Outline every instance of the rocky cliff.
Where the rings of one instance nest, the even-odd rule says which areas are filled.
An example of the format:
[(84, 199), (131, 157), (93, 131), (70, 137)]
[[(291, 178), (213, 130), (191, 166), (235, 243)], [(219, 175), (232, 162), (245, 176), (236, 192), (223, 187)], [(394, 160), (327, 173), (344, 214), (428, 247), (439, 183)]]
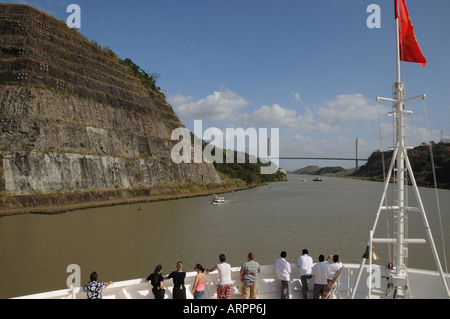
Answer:
[(162, 93), (146, 84), (134, 74), (133, 70), (113, 53), (87, 40), (74, 29), (68, 28), (65, 23), (29, 6), (21, 5), (0, 4), (0, 191), (16, 194), (46, 193), (58, 191), (121, 188), (130, 188), (163, 184), (196, 182), (205, 183), (220, 183), (220, 179), (212, 164), (176, 164), (172, 162), (170, 152), (175, 141), (171, 141), (171, 133), (175, 128), (183, 126)]
[[(408, 157), (411, 164), (416, 181), (419, 186), (428, 187), (435, 187), (435, 181), (438, 188), (450, 189), (450, 144), (442, 142), (436, 143), (431, 143), (432, 149), (430, 153), (430, 146), (425, 144), (413, 148), (408, 151)], [(383, 181), (392, 159), (393, 151), (387, 151), (382, 153), (379, 151), (374, 151), (371, 155), (365, 165), (361, 166), (359, 170), (351, 175), (353, 176), (366, 178), (374, 180)], [(436, 181), (434, 179), (432, 160), (434, 164)], [(433, 153), (433, 159), (430, 157)], [(385, 173), (383, 175), (383, 168)]]

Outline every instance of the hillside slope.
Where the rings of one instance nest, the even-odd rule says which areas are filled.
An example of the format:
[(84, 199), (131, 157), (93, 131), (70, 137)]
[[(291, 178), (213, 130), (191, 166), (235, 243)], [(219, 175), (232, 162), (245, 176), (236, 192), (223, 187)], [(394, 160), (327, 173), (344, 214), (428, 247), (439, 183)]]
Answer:
[(112, 189), (124, 189), (182, 183), (221, 183), (220, 178), (212, 164), (175, 164), (171, 159), (171, 151), (175, 141), (171, 141), (171, 132), (176, 128), (183, 126), (150, 75), (142, 71), (129, 59), (121, 60), (113, 52), (87, 40), (74, 29), (68, 28), (65, 23), (27, 5), (0, 4), (0, 114), (0, 191), (15, 194), (25, 194)]
[[(434, 179), (432, 169), (430, 149), (428, 145), (422, 145), (408, 151), (408, 156), (418, 185), (426, 187), (434, 187)], [(436, 173), (436, 179), (438, 188), (443, 188), (450, 189), (450, 144), (441, 142), (439, 143), (432, 143), (432, 151)], [(357, 177), (362, 177), (374, 180), (383, 180), (383, 157), (384, 161), (385, 172), (387, 172), (392, 158), (392, 151), (382, 152), (377, 151), (372, 153), (367, 162), (366, 165), (361, 166), (359, 170), (351, 175)]]

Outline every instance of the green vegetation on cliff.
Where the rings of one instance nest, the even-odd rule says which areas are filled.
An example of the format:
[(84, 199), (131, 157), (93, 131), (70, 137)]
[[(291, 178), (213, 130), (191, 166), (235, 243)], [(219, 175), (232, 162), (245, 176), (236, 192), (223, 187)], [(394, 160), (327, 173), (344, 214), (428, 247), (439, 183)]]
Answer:
[[(218, 163), (214, 162), (214, 167), (221, 177), (223, 179), (239, 179), (243, 181), (248, 185), (260, 184), (263, 183), (270, 182), (287, 181), (287, 175), (279, 171), (273, 174), (261, 174), (261, 167), (270, 165), (262, 163), (258, 158), (257, 163), (250, 163), (249, 156), (248, 154), (245, 154), (245, 163), (237, 163), (237, 152), (234, 152), (234, 163)], [(225, 150), (224, 152), (224, 158), (225, 156)]]
[(135, 77), (136, 77), (141, 80), (141, 82), (149, 86), (154, 91), (161, 93), (161, 88), (156, 86), (156, 82), (159, 77), (159, 74), (155, 73), (149, 74), (144, 70), (133, 62), (131, 59), (127, 58), (123, 60), (120, 60), (121, 63), (129, 67), (132, 71)]
[[(430, 147), (425, 143), (408, 151), (408, 156), (418, 185), (426, 187), (434, 187), (434, 179), (432, 169), (431, 153), (433, 154), (433, 159), (435, 168), (437, 187), (450, 189), (450, 143), (441, 142), (437, 143), (431, 142), (432, 152), (430, 151)], [(383, 166), (386, 174), (392, 158), (392, 151), (383, 152), (375, 151), (370, 156), (366, 165), (364, 165), (356, 172), (351, 176), (366, 178), (372, 180), (383, 181)]]

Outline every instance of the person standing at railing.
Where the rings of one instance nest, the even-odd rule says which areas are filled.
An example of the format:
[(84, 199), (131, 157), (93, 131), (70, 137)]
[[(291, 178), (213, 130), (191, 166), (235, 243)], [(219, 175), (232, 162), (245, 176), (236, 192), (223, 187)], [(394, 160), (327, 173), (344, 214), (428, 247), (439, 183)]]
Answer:
[(337, 271), (343, 267), (343, 265), (339, 257), (339, 255), (329, 255), (327, 259), (326, 260), (328, 264), (330, 272), (328, 278), (328, 282), (330, 282), (333, 278)]
[(200, 264), (196, 264), (194, 269), (197, 273), (192, 290), (192, 294), (194, 297), (194, 299), (204, 299), (205, 297), (206, 280), (206, 276), (204, 272), (206, 270)]
[(107, 282), (103, 282), (97, 281), (98, 277), (98, 274), (94, 271), (90, 276), (90, 282), (86, 284), (83, 288), (87, 295), (87, 299), (102, 299), (102, 293), (103, 289), (112, 284), (112, 281)]
[(328, 285), (328, 281), (327, 281), (330, 271), (329, 266), (327, 262), (325, 262), (325, 259), (324, 255), (320, 255), (319, 258), (319, 262), (313, 266), (311, 274), (313, 275), (314, 279), (314, 297), (312, 298), (316, 299), (320, 298), (326, 291)]
[(290, 264), (285, 258), (286, 258), (287, 254), (285, 251), (281, 251), (280, 258), (276, 260), (276, 271), (277, 275), (281, 282), (281, 299), (290, 299), (289, 294), (289, 286), (291, 269)]
[(302, 254), (298, 259), (297, 265), (299, 266), (300, 270), (300, 276), (302, 287), (302, 291), (303, 299), (307, 299), (308, 285), (308, 280), (312, 278), (312, 277), (311, 273), (313, 264), (313, 260), (308, 254), (308, 250), (303, 248), (302, 253)]
[(182, 270), (183, 266), (182, 262), (180, 261), (176, 264), (177, 270), (172, 272), (166, 277), (163, 279), (168, 279), (172, 278), (173, 280), (173, 292), (172, 290), (173, 299), (186, 299), (186, 291), (184, 281), (185, 281), (186, 273)]
[(254, 260), (255, 256), (253, 252), (249, 252), (247, 257), (247, 261), (242, 266), (240, 270), (240, 279), (242, 284), (242, 288), (241, 290), (242, 294), (242, 298), (245, 299), (251, 298), (252, 299), (256, 299), (258, 294), (258, 276), (260, 272), (260, 264)]
[(165, 290), (163, 286), (163, 282), (164, 278), (162, 274), (161, 275), (162, 270), (162, 266), (158, 264), (155, 268), (154, 272), (147, 277), (146, 282), (150, 281), (153, 288), (152, 289), (153, 294), (155, 299), (164, 299), (165, 294)]
[(208, 272), (212, 272), (218, 269), (219, 275), (219, 284), (217, 288), (217, 299), (230, 299), (231, 297), (232, 280), (231, 277), (231, 265), (225, 262), (227, 257), (223, 254), (220, 254), (219, 257), (220, 263), (211, 269), (207, 269)]

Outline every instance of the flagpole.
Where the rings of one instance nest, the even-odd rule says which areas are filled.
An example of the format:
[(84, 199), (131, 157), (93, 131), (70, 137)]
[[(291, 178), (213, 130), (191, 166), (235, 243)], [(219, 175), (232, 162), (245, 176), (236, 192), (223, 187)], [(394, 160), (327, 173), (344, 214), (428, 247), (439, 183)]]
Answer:
[[(404, 102), (418, 98), (424, 99), (425, 95), (404, 99), (404, 86), (401, 80), (401, 61), (405, 61), (402, 50), (405, 43), (404, 38), (400, 47), (400, 30), (403, 38), (404, 31), (399, 29), (406, 26), (400, 24), (402, 12), (408, 15), (406, 5), (402, 2), (405, 7), (400, 10), (399, 0), (395, 0), (396, 57), (397, 81), (393, 86), (395, 90), (393, 98), (385, 98), (377, 97), (377, 101), (384, 100), (394, 103), (394, 111), (390, 113), (395, 119), (395, 145), (392, 158), (379, 207), (374, 224), (370, 233), (367, 251), (370, 255), (373, 242), (384, 242), (384, 239), (376, 239), (372, 238), (378, 219), (381, 210), (392, 210), (394, 222), (393, 257), (393, 263), (387, 275), (389, 282), (385, 296), (396, 298), (411, 298), (406, 262), (408, 246), (407, 219), (409, 209), (422, 212), (422, 217), (438, 270), (443, 280), (445, 291), (450, 299), (450, 293), (434, 242), (427, 220), (418, 189), (407, 154), (406, 135), (405, 117), (413, 112), (406, 111)], [(368, 295), (371, 296), (372, 259), (365, 253), (363, 257), (352, 293), (351, 298), (355, 297), (365, 262), (369, 257), (369, 276), (368, 280), (369, 290)], [(407, 177), (408, 172), (413, 182), (413, 188), (420, 207), (409, 207), (406, 193), (407, 189), (406, 181)], [(383, 206), (391, 175), (394, 175), (394, 206)], [(408, 55), (408, 62), (416, 62), (426, 66), (426, 59), (414, 56), (412, 61)]]
[(405, 100), (404, 93), (404, 83), (401, 82), (401, 60), (400, 31), (405, 31), (400, 29), (399, 19), (401, 14), (399, 6), (399, 1), (395, 1), (396, 7), (396, 47), (397, 81), (395, 85), (395, 95), (394, 100), (396, 109), (393, 113), (396, 118), (396, 137), (397, 157), (392, 159), (396, 159), (396, 167), (394, 204), (398, 209), (394, 210), (395, 238), (396, 242), (393, 248), (394, 252), (394, 269), (391, 275), (396, 292), (405, 297), (409, 295), (408, 278), (406, 263), (407, 256), (406, 231), (407, 208), (408, 206), (406, 194), (406, 174), (407, 170), (413, 182), (413, 188), (417, 199), (420, 205), (420, 209), (426, 230), (438, 271), (443, 279), (444, 287), (448, 297), (450, 298), (450, 292), (440, 262), (429, 226), (427, 222), (425, 210), (422, 204), (421, 199), (409, 161), (407, 153), (405, 117), (408, 113), (404, 108), (404, 101), (421, 97), (424, 99), (425, 95)]
[(396, 243), (393, 248), (394, 250), (394, 265), (396, 265), (394, 272), (397, 278), (403, 282), (402, 286), (407, 286), (404, 284), (407, 274), (405, 260), (405, 220), (406, 214), (405, 207), (407, 206), (405, 200), (405, 156), (403, 151), (405, 147), (405, 130), (404, 119), (405, 115), (403, 102), (404, 98), (403, 84), (401, 81), (400, 54), (400, 48), (399, 23), (400, 11), (398, 7), (398, 1), (395, 1), (397, 14), (396, 21), (396, 53), (397, 75), (397, 81), (395, 85), (395, 105), (396, 137), (396, 144), (399, 149), (398, 149), (396, 161), (396, 174), (395, 193), (394, 197), (395, 205), (400, 208), (394, 212), (395, 224), (395, 231)]
[[(401, 74), (400, 69), (400, 50), (399, 31), (399, 17), (398, 14), (395, 20), (396, 26), (396, 58), (397, 78), (397, 82), (400, 82), (401, 79), (400, 74)], [(398, 3), (398, 1), (395, 1), (395, 5), (398, 6), (395, 8), (395, 12), (399, 12)]]

